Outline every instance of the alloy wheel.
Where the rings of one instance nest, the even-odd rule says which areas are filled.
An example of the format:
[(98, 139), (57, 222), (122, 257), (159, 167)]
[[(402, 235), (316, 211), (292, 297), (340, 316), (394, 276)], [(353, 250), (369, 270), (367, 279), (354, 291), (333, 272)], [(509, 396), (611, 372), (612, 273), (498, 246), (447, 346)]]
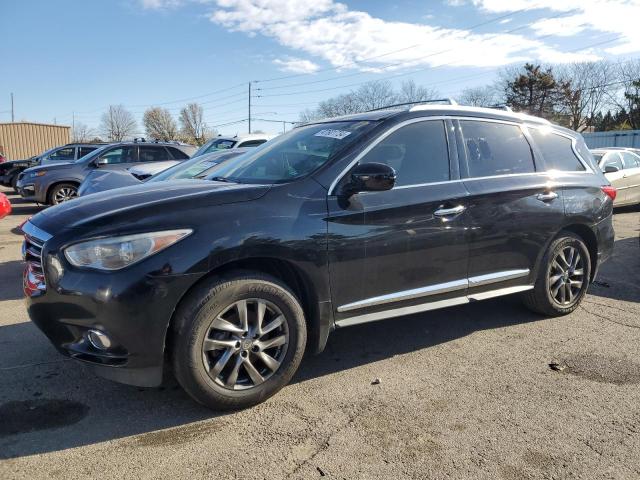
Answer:
[(246, 299), (235, 302), (222, 311), (211, 323), (202, 344), (202, 353), (205, 369), (212, 380), (222, 387), (232, 390), (241, 390), (255, 387), (265, 382), (278, 370), (284, 359), (289, 342), (289, 334), (286, 320), (280, 309), (270, 302), (260, 299)]
[(559, 251), (553, 259), (549, 273), (548, 287), (552, 298), (563, 307), (570, 306), (579, 298), (585, 284), (583, 259), (578, 249), (572, 246), (566, 246)]
[(70, 187), (62, 187), (55, 193), (54, 198), (54, 203), (59, 204), (77, 197), (77, 189)]

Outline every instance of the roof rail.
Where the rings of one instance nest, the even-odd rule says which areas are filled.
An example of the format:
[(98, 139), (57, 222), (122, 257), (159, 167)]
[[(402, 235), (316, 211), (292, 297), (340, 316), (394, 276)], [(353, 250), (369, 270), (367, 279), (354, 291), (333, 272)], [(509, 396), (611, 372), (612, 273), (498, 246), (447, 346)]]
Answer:
[(490, 105), (486, 108), (499, 109), (501, 109), (509, 112), (513, 112), (513, 109), (509, 106), (506, 104), (492, 104), (494, 105)]
[(459, 105), (454, 99), (450, 98), (445, 98), (441, 99), (433, 99), (410, 102), (407, 102), (389, 105), (365, 111), (370, 112), (384, 110), (399, 107), (405, 106), (416, 105), (431, 103), (446, 103), (450, 105)]

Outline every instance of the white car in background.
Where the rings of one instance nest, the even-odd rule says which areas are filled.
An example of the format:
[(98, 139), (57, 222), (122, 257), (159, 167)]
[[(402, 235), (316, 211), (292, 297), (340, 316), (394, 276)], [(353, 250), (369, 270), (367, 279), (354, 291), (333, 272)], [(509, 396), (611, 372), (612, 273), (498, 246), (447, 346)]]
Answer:
[(620, 206), (640, 204), (640, 150), (631, 148), (603, 148), (590, 150), (598, 165), (609, 181), (617, 190), (617, 195), (613, 205), (617, 207)]
[(216, 151), (239, 148), (249, 148), (256, 147), (276, 137), (278, 135), (268, 134), (250, 134), (248, 135), (225, 136), (219, 135), (214, 137), (201, 146), (191, 158)]

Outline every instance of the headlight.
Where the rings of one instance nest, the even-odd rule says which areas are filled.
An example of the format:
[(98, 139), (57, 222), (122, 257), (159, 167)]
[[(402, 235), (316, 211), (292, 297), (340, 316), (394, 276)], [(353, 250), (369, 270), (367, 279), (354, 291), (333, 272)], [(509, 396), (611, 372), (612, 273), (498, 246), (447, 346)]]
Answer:
[(41, 171), (31, 172), (30, 177), (33, 178), (44, 176), (47, 172), (46, 170), (39, 170)]
[(192, 229), (182, 229), (106, 238), (78, 243), (70, 246), (64, 250), (64, 255), (71, 264), (78, 267), (94, 268), (104, 270), (117, 270), (133, 264), (166, 248), (192, 233)]

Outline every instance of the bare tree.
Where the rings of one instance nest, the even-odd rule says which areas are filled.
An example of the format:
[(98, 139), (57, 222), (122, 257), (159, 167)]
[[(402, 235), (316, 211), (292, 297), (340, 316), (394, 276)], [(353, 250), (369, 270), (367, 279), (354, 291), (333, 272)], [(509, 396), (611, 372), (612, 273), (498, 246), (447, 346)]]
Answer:
[(390, 82), (386, 81), (373, 81), (363, 84), (355, 93), (355, 99), (358, 105), (359, 111), (366, 111), (381, 108), (393, 104), (396, 97)]
[(125, 109), (123, 105), (113, 105), (102, 115), (101, 124), (101, 132), (111, 141), (121, 141), (125, 138), (134, 135), (137, 129), (137, 125), (132, 113)]
[(75, 122), (74, 127), (72, 133), (72, 141), (79, 143), (85, 143), (90, 142), (93, 137), (95, 137), (95, 131), (89, 127), (85, 124), (80, 122)]
[(176, 123), (171, 114), (167, 109), (156, 107), (146, 110), (143, 117), (143, 124), (144, 124), (147, 136), (155, 140), (166, 141), (176, 140), (178, 136), (178, 129)]
[(198, 145), (202, 145), (206, 140), (207, 127), (203, 119), (203, 108), (196, 103), (190, 103), (180, 111), (180, 115), (181, 131), (185, 139)]
[(610, 93), (609, 96), (617, 107), (625, 114), (628, 127), (635, 129), (640, 128), (640, 120), (637, 115), (635, 102), (640, 94), (640, 64), (640, 58), (632, 61), (621, 63), (617, 69), (616, 79), (620, 86), (614, 93)]
[(457, 99), (460, 104), (463, 105), (479, 107), (488, 107), (502, 103), (501, 96), (495, 86), (489, 85), (485, 86), (468, 88), (463, 90)]
[(396, 95), (393, 103), (403, 103), (418, 102), (436, 99), (440, 96), (439, 92), (434, 89), (430, 89), (426, 87), (417, 85), (413, 80), (403, 81), (399, 91)]
[(560, 109), (568, 118), (568, 126), (577, 131), (582, 131), (592, 123), (597, 113), (602, 111), (608, 102), (607, 93), (609, 88), (607, 84), (611, 81), (613, 70), (610, 63), (606, 61), (599, 61), (595, 62), (584, 62), (568, 64), (557, 67), (557, 76), (561, 79), (564, 86), (564, 97)]

